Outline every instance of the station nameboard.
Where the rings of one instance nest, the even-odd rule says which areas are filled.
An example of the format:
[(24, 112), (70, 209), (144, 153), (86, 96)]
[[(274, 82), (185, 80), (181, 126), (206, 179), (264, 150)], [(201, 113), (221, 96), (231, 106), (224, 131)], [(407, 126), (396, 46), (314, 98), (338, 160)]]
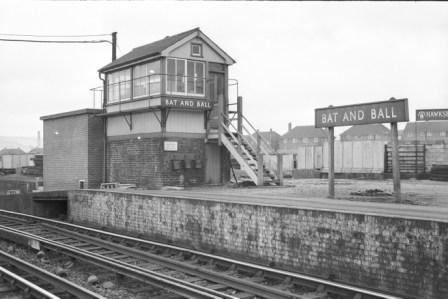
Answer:
[(421, 110), (416, 110), (416, 121), (420, 121), (439, 120), (448, 120), (448, 109), (423, 109)]
[(212, 108), (212, 104), (209, 100), (203, 99), (194, 99), (174, 98), (164, 98), (166, 99), (162, 99), (162, 106), (165, 107), (172, 107), (189, 109), (200, 110), (209, 110)]
[(345, 126), (380, 123), (405, 122), (409, 120), (408, 107), (408, 99), (395, 99), (387, 101), (375, 102), (360, 104), (315, 109), (315, 128), (327, 127)]

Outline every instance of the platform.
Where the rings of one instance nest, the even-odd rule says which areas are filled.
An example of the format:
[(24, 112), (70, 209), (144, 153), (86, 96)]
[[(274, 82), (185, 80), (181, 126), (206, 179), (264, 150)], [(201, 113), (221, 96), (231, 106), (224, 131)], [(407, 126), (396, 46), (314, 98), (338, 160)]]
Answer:
[(118, 191), (165, 197), (174, 197), (223, 202), (279, 207), (289, 207), (313, 210), (343, 212), (370, 215), (394, 217), (409, 219), (430, 220), (448, 222), (448, 182), (424, 181), (416, 181), (410, 180), (402, 182), (403, 193), (401, 202), (395, 202), (394, 197), (370, 197), (350, 196), (350, 191), (354, 191), (377, 188), (387, 190), (392, 188), (392, 181), (364, 180), (338, 180), (336, 187), (336, 199), (326, 198), (326, 180), (316, 179), (306, 179), (302, 180), (286, 181), (291, 186), (278, 187), (231, 188), (227, 187), (202, 187), (179, 190), (140, 190)]

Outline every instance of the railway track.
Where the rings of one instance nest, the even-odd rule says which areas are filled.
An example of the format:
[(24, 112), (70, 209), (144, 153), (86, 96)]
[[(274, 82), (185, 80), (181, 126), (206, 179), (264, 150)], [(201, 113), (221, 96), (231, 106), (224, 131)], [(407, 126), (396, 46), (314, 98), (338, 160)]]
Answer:
[(71, 282), (42, 269), (0, 250), (0, 297), (29, 298), (35, 298), (56, 299), (60, 298), (99, 299), (105, 299), (105, 297), (101, 296)]
[(37, 242), (41, 247), (67, 255), (169, 291), (188, 298), (264, 298), (268, 299), (287, 298), (307, 299), (312, 298), (354, 298), (358, 299), (373, 298), (395, 299), (402, 298), (390, 295), (304, 275), (270, 268), (169, 245), (125, 236), (71, 224), (8, 211), (0, 210), (0, 231), (18, 237), (24, 238), (24, 242)]

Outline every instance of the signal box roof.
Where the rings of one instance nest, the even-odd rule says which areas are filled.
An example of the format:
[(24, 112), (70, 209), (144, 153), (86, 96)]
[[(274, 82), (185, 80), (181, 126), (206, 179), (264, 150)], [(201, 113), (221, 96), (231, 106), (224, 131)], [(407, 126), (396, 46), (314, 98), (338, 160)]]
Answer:
[(232, 64), (236, 62), (232, 58), (220, 48), (198, 28), (197, 28), (170, 36), (168, 36), (160, 40), (135, 48), (130, 52), (113, 61), (100, 69), (99, 72), (104, 73), (128, 64), (132, 64), (145, 59), (155, 58), (161, 56), (166, 56), (167, 52), (173, 47), (183, 44), (196, 37), (200, 38), (210, 46), (223, 57), (227, 64)]

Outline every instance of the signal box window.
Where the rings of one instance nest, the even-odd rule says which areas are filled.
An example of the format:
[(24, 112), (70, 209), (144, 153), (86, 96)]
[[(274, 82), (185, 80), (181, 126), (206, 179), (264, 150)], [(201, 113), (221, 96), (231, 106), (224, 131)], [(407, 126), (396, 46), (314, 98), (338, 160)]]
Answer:
[(133, 76), (133, 92), (134, 98), (157, 94), (161, 93), (160, 92), (160, 63), (158, 62), (146, 63), (148, 64), (139, 65), (134, 67)]
[(204, 95), (205, 78), (204, 75), (204, 63), (200, 62), (182, 59), (173, 59), (171, 58), (167, 60), (167, 92), (171, 94), (192, 95)]
[(202, 53), (202, 46), (201, 44), (197, 44), (193, 43), (192, 45), (191, 43), (191, 56), (197, 57), (201, 57), (203, 56)]
[(131, 76), (130, 69), (124, 70), (112, 73), (107, 76), (108, 86), (108, 101), (109, 103), (126, 100), (130, 99), (131, 89)]

